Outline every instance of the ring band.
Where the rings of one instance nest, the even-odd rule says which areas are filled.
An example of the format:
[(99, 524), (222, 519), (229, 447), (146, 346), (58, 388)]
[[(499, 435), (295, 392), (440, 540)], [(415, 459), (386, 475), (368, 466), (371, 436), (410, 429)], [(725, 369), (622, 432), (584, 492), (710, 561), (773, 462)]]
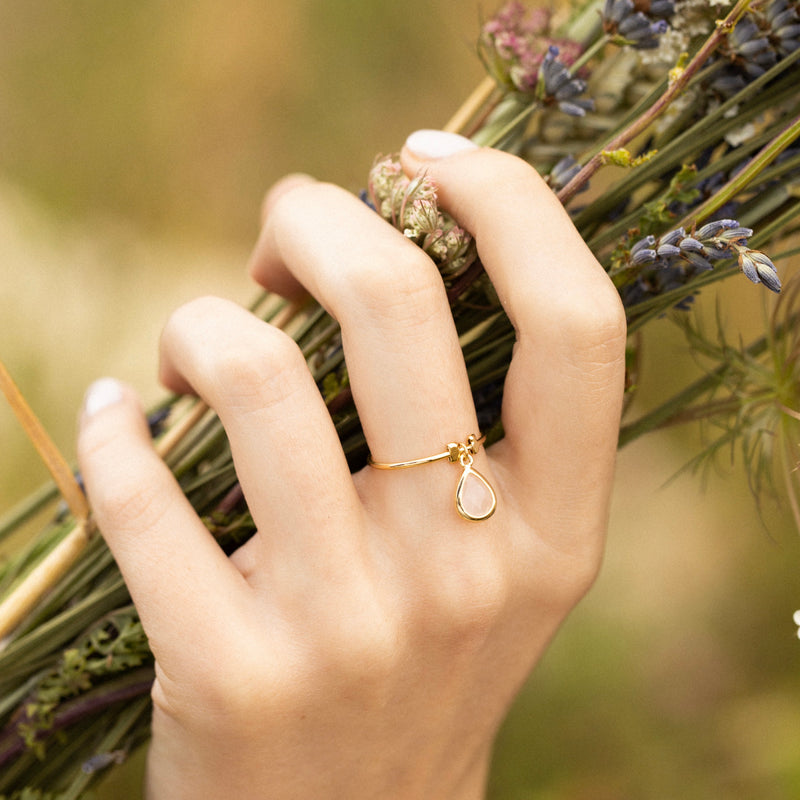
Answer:
[(490, 518), (496, 509), (497, 502), (495, 492), (487, 480), (473, 465), (474, 458), (486, 436), (482, 434), (472, 434), (463, 442), (449, 442), (445, 451), (434, 455), (402, 462), (375, 462), (370, 454), (368, 458), (368, 465), (376, 469), (386, 470), (410, 468), (446, 459), (450, 462), (459, 464), (463, 470), (457, 485), (455, 495), (456, 508), (460, 516), (469, 521), (479, 521)]

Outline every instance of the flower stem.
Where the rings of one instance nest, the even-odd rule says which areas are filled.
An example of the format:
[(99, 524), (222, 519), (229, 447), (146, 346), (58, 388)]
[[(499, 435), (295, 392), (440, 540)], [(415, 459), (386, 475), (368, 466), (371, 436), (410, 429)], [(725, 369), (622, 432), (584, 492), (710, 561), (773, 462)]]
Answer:
[[(528, 104), (497, 132), (492, 131), (490, 128), (483, 129), (476, 134), (472, 139), (478, 144), (488, 147), (496, 147), (511, 133), (521, 124), (527, 120), (536, 110), (540, 108), (539, 100), (533, 99)], [(479, 134), (484, 133), (488, 134), (485, 140)]]
[(742, 191), (768, 166), (788, 147), (800, 136), (800, 116), (798, 116), (779, 134), (756, 154), (744, 169), (740, 171), (702, 204), (697, 208), (692, 210), (676, 227), (685, 227), (702, 222)]
[(70, 467), (24, 398), (4, 365), (0, 360), (0, 388), (23, 428), (44, 462), (72, 513), (79, 520), (85, 520), (89, 514), (88, 502)]
[(50, 588), (64, 575), (84, 550), (92, 535), (92, 526), (86, 519), (79, 522), (32, 571), (25, 579), (0, 605), (0, 639), (9, 634), (25, 617)]
[(605, 48), (611, 41), (607, 34), (603, 34), (588, 47), (576, 60), (569, 68), (570, 75), (575, 76), (580, 69)]

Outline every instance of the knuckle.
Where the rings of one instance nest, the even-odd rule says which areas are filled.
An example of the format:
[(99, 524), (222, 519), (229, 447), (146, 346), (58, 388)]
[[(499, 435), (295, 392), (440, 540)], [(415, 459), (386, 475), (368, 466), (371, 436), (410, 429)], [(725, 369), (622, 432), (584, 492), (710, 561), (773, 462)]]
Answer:
[(583, 298), (583, 302), (574, 304), (569, 321), (573, 338), (580, 339), (591, 347), (616, 348), (623, 350), (627, 332), (625, 312), (616, 290), (609, 284), (604, 290), (598, 290)]
[(555, 309), (558, 321), (565, 340), (570, 346), (585, 352), (607, 353), (607, 360), (612, 360), (624, 354), (626, 335), (626, 321), (624, 309), (618, 294), (611, 284), (603, 281), (601, 285), (592, 287), (577, 297), (573, 295), (568, 302), (561, 304)]
[(218, 297), (209, 295), (195, 298), (176, 308), (169, 316), (162, 332), (162, 340), (169, 342), (176, 338), (182, 338), (190, 331), (194, 330), (198, 324), (208, 319), (212, 319), (221, 312), (226, 312), (230, 310), (232, 304), (228, 301)]
[(298, 347), (287, 335), (276, 329), (267, 329), (245, 347), (238, 343), (233, 343), (220, 349), (216, 362), (213, 366), (214, 378), (220, 389), (230, 400), (232, 406), (242, 410), (253, 408), (261, 409), (281, 403), (297, 389), (297, 375), (306, 371), (306, 364)]
[[(253, 725), (257, 724), (274, 703), (277, 676), (264, 669), (263, 653), (258, 661), (239, 645), (236, 649), (236, 661), (210, 659), (203, 663), (196, 663), (189, 687), (184, 686), (172, 687), (171, 695), (157, 699), (164, 709), (179, 716), (193, 720), (195, 725), (218, 732), (227, 727), (234, 735)], [(198, 696), (203, 698), (202, 705), (195, 702)]]
[(155, 472), (143, 469), (141, 443), (134, 441), (120, 443), (119, 432), (103, 426), (90, 426), (89, 430), (83, 431), (78, 444), (78, 453), (87, 486), (87, 492), (94, 512), (102, 526), (111, 527), (119, 531), (135, 531), (155, 525), (166, 511), (164, 499), (156, 483), (158, 476)]
[(418, 248), (409, 242), (406, 246), (394, 249), (383, 257), (378, 257), (369, 264), (354, 265), (353, 269), (352, 284), (356, 289), (360, 303), (367, 314), (409, 328), (426, 322), (442, 312), (447, 306), (444, 285), (432, 261)]
[(89, 487), (89, 494), (95, 513), (102, 529), (112, 528), (116, 532), (130, 533), (149, 529), (157, 525), (167, 511), (162, 495), (145, 476), (137, 475), (116, 474)]
[[(551, 302), (542, 317), (533, 312), (528, 317), (540, 320), (535, 329), (520, 331), (520, 338), (529, 338), (528, 345), (539, 348), (542, 334), (554, 345), (553, 353), (563, 360), (564, 365), (579, 370), (588, 382), (596, 381), (598, 386), (605, 386), (624, 364), (627, 335), (625, 312), (616, 290), (603, 280), (583, 291)], [(530, 308), (542, 305), (540, 300), (531, 299)]]

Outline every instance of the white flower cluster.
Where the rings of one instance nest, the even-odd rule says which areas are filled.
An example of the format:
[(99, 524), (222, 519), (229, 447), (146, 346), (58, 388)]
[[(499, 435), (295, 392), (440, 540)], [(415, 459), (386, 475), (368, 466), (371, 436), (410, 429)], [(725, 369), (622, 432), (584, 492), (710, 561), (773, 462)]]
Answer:
[(425, 251), (437, 265), (444, 278), (452, 278), (466, 270), (475, 259), (476, 254), (473, 237), (454, 222), (453, 218), (438, 209), (435, 187), (427, 176), (422, 174), (410, 180), (404, 173), (397, 157), (391, 156), (377, 159), (370, 172), (366, 198), (379, 214)]

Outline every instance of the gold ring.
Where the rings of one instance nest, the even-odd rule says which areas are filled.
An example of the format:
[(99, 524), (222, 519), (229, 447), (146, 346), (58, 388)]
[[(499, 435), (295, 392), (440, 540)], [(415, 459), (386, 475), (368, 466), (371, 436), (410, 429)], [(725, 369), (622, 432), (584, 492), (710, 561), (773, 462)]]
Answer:
[(470, 434), (465, 442), (452, 442), (447, 444), (447, 449), (434, 455), (408, 461), (388, 463), (374, 461), (371, 454), (368, 458), (368, 463), (372, 468), (385, 470), (410, 468), (446, 459), (450, 462), (459, 464), (463, 470), (457, 485), (455, 495), (456, 508), (460, 516), (469, 521), (480, 521), (490, 518), (496, 509), (497, 502), (495, 492), (485, 477), (473, 466), (474, 458), (485, 438), (483, 434)]

